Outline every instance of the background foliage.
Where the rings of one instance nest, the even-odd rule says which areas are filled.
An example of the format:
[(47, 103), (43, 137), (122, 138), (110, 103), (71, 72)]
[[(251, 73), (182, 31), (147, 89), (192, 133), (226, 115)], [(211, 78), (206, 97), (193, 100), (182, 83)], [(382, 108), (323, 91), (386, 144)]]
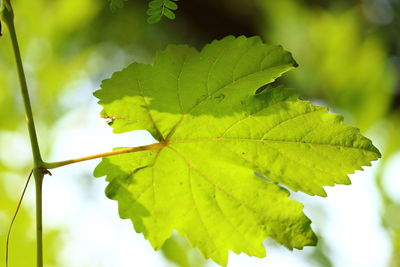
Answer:
[[(175, 21), (164, 20), (154, 25), (147, 25), (148, 1), (125, 1), (123, 9), (115, 8), (110, 12), (110, 2), (103, 0), (73, 0), (37, 1), (15, 0), (16, 23), (39, 131), (39, 137), (45, 158), (64, 158), (70, 146), (71, 156), (92, 153), (91, 148), (107, 147), (106, 140), (96, 139), (88, 121), (98, 120), (95, 102), (91, 94), (105, 77), (134, 60), (149, 62), (157, 49), (163, 49), (169, 43), (186, 43), (199, 48), (212, 40), (229, 35), (262, 35), (266, 42), (277, 44), (292, 52), (300, 67), (287, 76), (285, 83), (298, 90), (306, 98), (327, 105), (336, 112), (343, 113), (348, 123), (359, 126), (363, 133), (372, 138), (383, 153), (383, 157), (370, 173), (353, 179), (369, 179), (373, 188), (365, 193), (378, 204), (373, 207), (359, 206), (360, 209), (375, 209), (373, 220), (379, 221), (388, 256), (381, 266), (398, 266), (400, 262), (400, 227), (399, 168), (400, 94), (398, 77), (400, 65), (400, 39), (398, 32), (400, 25), (400, 2), (392, 0), (329, 0), (282, 0), (278, 1), (262, 0), (241, 1), (237, 0), (205, 0), (179, 1)], [(0, 42), (0, 112), (3, 116), (0, 122), (0, 249), (3, 249), (5, 232), (30, 166), (29, 146), (12, 54), (7, 33), (3, 32)], [(103, 184), (90, 178), (90, 165), (83, 165), (85, 171), (74, 169), (76, 178), (71, 178), (68, 173), (57, 171), (48, 183), (44, 196), (56, 207), (48, 206), (47, 210), (63, 212), (75, 217), (64, 223), (59, 223), (48, 213), (46, 228), (47, 263), (59, 266), (69, 266), (65, 253), (79, 253), (79, 249), (70, 249), (78, 245), (71, 236), (77, 229), (75, 221), (82, 225), (87, 217), (79, 217), (80, 212), (89, 213), (105, 204), (91, 199), (103, 198)], [(29, 192), (25, 207), (17, 221), (11, 248), (15, 266), (33, 266), (33, 234), (32, 192)], [(305, 266), (336, 266), (338, 262), (335, 252), (343, 244), (326, 241), (321, 230), (320, 242), (316, 249), (290, 256), (303, 259)], [(168, 241), (162, 253), (166, 258), (180, 266), (200, 266), (204, 264), (196, 251), (187, 251), (187, 244), (181, 240), (173, 239)], [(107, 239), (107, 233), (119, 223), (117, 219), (107, 229), (105, 225), (88, 238), (94, 247), (82, 249), (90, 266), (108, 266), (104, 259), (98, 261), (88, 252)], [(317, 219), (331, 212), (321, 200), (313, 209), (317, 231), (324, 226), (324, 220)], [(74, 192), (59, 198), (51, 193), (64, 184), (67, 180)], [(112, 247), (118, 247), (111, 254), (135, 254), (114, 239)], [(271, 262), (276, 251), (272, 250), (264, 262)], [(159, 266), (167, 265), (157, 253)], [(16, 255), (28, 255), (19, 259), (27, 262), (16, 262)], [(85, 141), (89, 147), (85, 150), (79, 150)], [(130, 235), (131, 239), (143, 239), (138, 235)], [(73, 255), (80, 259), (86, 259), (84, 255)], [(4, 260), (4, 253), (0, 253), (0, 262)], [(117, 217), (116, 212), (107, 215)], [(80, 231), (88, 230), (81, 225)], [(347, 190), (356, 190), (355, 185)], [(63, 190), (70, 192), (67, 185)]]

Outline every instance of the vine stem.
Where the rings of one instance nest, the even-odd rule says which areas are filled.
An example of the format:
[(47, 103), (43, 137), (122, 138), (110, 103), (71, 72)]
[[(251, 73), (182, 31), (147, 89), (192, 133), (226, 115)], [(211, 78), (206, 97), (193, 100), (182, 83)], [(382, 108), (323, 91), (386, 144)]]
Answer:
[(37, 239), (36, 237), (37, 245), (37, 267), (43, 267), (43, 260), (42, 215), (42, 187), (44, 174), (42, 165), (43, 165), (37, 137), (28, 89), (23, 66), (21, 56), (14, 24), (14, 14), (10, 0), (3, 0), (3, 9), (1, 13), (1, 20), (6, 24), (9, 31), (11, 41), (16, 63), (20, 86), (25, 112), (26, 119), (29, 133), (33, 158), (33, 173), (35, 181), (36, 201), (36, 231)]
[(14, 12), (10, 0), (3, 0), (3, 6), (1, 12), (1, 20), (6, 24), (9, 31), (10, 37), (15, 59), (24, 107), (31, 145), (33, 160), (33, 174), (35, 181), (36, 203), (36, 231), (37, 253), (37, 267), (43, 267), (43, 237), (42, 214), (42, 195), (43, 179), (44, 175), (49, 173), (46, 169), (51, 169), (75, 163), (98, 158), (115, 155), (140, 151), (147, 150), (162, 149), (166, 145), (164, 142), (151, 144), (146, 146), (119, 149), (109, 152), (97, 154), (80, 158), (57, 162), (49, 163), (43, 162), (41, 155), (36, 132), (33, 114), (29, 94), (18, 42), (14, 22)]
[(49, 162), (51, 163), (44, 162), (43, 164), (43, 168), (46, 169), (52, 169), (56, 168), (75, 163), (91, 160), (93, 159), (122, 154), (135, 152), (147, 150), (154, 150), (161, 149), (166, 146), (165, 145), (165, 144), (161, 142), (159, 143), (154, 143), (149, 145), (134, 147), (118, 149), (110, 152), (101, 153), (83, 157), (63, 161), (55, 162)]

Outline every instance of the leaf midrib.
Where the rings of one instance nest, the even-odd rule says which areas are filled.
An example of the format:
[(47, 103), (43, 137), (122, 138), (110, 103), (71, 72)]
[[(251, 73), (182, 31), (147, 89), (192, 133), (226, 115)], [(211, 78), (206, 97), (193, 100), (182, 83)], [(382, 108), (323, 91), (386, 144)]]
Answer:
[(300, 145), (307, 145), (324, 146), (337, 147), (347, 149), (354, 149), (369, 152), (376, 154), (377, 154), (377, 152), (373, 150), (357, 147), (347, 146), (338, 144), (322, 143), (314, 143), (308, 142), (294, 141), (282, 140), (266, 139), (262, 139), (240, 138), (225, 138), (219, 137), (217, 138), (207, 138), (189, 139), (183, 140), (169, 141), (168, 143), (169, 145), (187, 143), (209, 142), (213, 142), (236, 141), (262, 142), (261, 143), (265, 142), (282, 143)]

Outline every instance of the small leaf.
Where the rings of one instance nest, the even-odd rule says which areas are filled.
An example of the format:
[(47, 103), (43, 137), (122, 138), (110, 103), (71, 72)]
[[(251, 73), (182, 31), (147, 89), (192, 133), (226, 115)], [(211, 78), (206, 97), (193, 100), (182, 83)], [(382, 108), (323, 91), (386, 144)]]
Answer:
[(161, 14), (154, 14), (156, 15), (151, 15), (147, 20), (147, 21), (149, 24), (153, 24), (159, 22), (162, 16)]
[(148, 9), (146, 12), (146, 14), (150, 16), (155, 15), (160, 15), (162, 12), (162, 7), (158, 7), (160, 8)]
[[(146, 13), (150, 16), (147, 21), (149, 22), (147, 23), (153, 24), (159, 21), (160, 21), (161, 17), (164, 16), (172, 20), (176, 17), (173, 11), (173, 10), (177, 10), (178, 6), (177, 5), (174, 1), (168, 0), (154, 0), (149, 3), (149, 8)], [(160, 17), (155, 17), (155, 15), (160, 15)]]
[(152, 9), (154, 8), (158, 8), (163, 6), (164, 4), (164, 0), (154, 0), (150, 2), (149, 2), (148, 6), (150, 6), (148, 7)]
[(294, 68), (296, 64), (291, 55), (279, 46), (264, 45), (259, 38), (234, 37), (230, 36), (218, 41), (214, 41), (199, 52), (187, 46), (170, 46), (164, 51), (158, 53), (152, 65), (135, 63), (104, 81), (101, 89), (94, 93), (103, 107), (103, 115), (115, 118), (112, 127), (116, 133), (145, 129), (161, 142), (163, 148), (106, 158), (96, 167), (95, 176), (107, 176), (108, 185), (105, 194), (111, 199), (118, 200), (120, 218), (131, 219), (137, 232), (141, 232), (155, 249), (159, 249), (175, 230), (179, 235), (187, 237), (193, 247), (199, 248), (205, 257), (210, 258), (222, 265), (227, 264), (229, 250), (259, 257), (267, 255), (262, 241), (270, 237), (290, 249), (317, 244), (317, 239), (310, 226), (311, 222), (303, 212), (303, 205), (289, 198), (289, 191), (283, 187), (313, 195), (327, 196), (323, 186), (351, 183), (347, 175), (379, 158), (380, 154), (371, 141), (360, 134), (358, 129), (344, 124), (342, 116), (328, 113), (328, 109), (299, 99), (295, 92), (282, 86), (274, 87), (268, 86), (256, 93), (258, 89), (273, 82), (284, 73)]
[(124, 1), (127, 1), (125, 0), (110, 0), (110, 7), (112, 11), (116, 11), (118, 9), (122, 8), (124, 5)]
[(172, 20), (176, 19), (175, 18), (175, 14), (171, 11), (168, 9), (164, 9), (164, 15), (168, 18)]
[(167, 8), (172, 10), (176, 10), (178, 9), (178, 5), (174, 2), (170, 0), (165, 0), (165, 7), (167, 7)]

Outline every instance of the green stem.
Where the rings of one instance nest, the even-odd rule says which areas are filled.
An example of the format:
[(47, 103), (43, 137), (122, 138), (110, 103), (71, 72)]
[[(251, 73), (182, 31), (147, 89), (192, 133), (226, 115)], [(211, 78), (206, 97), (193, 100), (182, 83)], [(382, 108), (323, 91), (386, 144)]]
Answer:
[(36, 168), (34, 171), (35, 184), (36, 202), (36, 231), (37, 253), (37, 267), (43, 267), (43, 236), (42, 215), (42, 192), (43, 176), (44, 176), (41, 170), (42, 169)]
[(24, 106), (26, 118), (30, 139), (33, 158), (33, 166), (34, 164), (33, 172), (35, 180), (36, 190), (36, 218), (37, 226), (36, 224), (37, 238), (37, 267), (43, 267), (43, 253), (42, 230), (42, 186), (44, 173), (42, 168), (43, 162), (41, 156), (36, 133), (32, 110), (28, 90), (19, 47), (14, 24), (14, 15), (10, 0), (3, 0), (4, 8), (1, 14), (1, 20), (7, 25), (9, 32), (14, 53), (21, 90)]
[[(7, 7), (3, 11), (2, 17), (3, 17), (5, 23), (8, 27), (14, 53), (18, 74), (25, 111), (31, 143), (32, 152), (34, 163), (39, 166), (42, 164), (42, 161), (39, 148), (35, 127), (31, 105), (24, 71), (22, 62), (16, 33), (14, 23), (14, 17), (12, 9), (10, 4), (10, 11)], [(7, 4), (7, 1), (4, 2)]]

